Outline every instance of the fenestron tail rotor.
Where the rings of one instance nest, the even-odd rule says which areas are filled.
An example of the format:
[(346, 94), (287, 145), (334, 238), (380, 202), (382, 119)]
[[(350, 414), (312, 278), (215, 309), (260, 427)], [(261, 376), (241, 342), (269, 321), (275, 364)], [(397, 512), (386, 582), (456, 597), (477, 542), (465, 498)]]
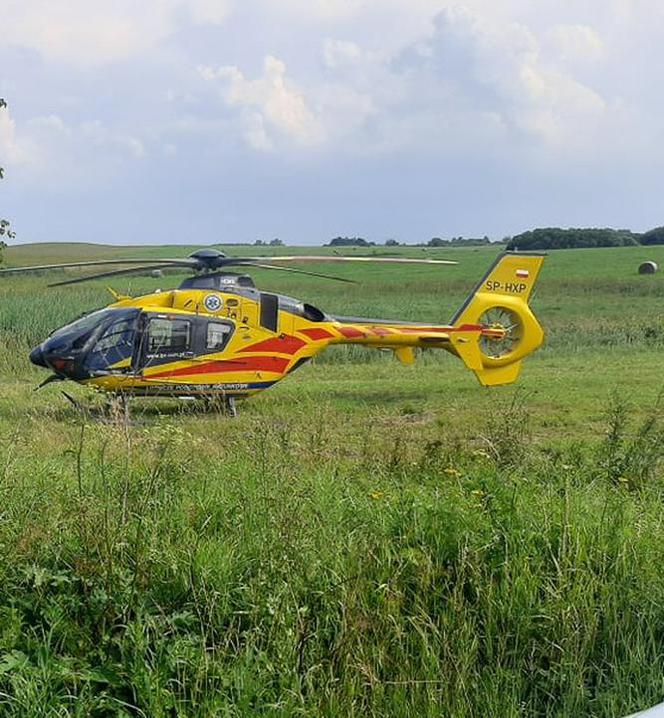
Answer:
[(406, 264), (452, 265), (457, 262), (447, 260), (371, 256), (307, 255), (295, 255), (238, 257), (228, 256), (214, 249), (202, 249), (194, 252), (185, 258), (141, 259), (136, 258), (97, 260), (38, 265), (0, 269), (0, 275), (5, 275), (58, 269), (115, 266), (120, 266), (121, 268), (48, 284), (52, 287), (76, 284), (92, 280), (169, 268), (186, 268), (201, 274), (223, 271), (226, 267), (254, 267), (295, 273), (348, 283), (356, 282), (347, 278), (283, 266), (281, 264), (300, 263), (341, 263), (352, 262)]

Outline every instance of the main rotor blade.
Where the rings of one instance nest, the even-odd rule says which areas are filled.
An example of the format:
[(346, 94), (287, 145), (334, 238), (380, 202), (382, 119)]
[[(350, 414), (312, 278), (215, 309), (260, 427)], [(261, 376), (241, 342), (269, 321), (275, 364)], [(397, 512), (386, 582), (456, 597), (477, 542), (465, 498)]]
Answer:
[(36, 265), (20, 267), (0, 269), (0, 274), (5, 274), (74, 267), (80, 267), (125, 264), (136, 264), (169, 265), (193, 267), (197, 266), (198, 261), (189, 259), (145, 259), (116, 259), (75, 262), (44, 265)]
[(240, 264), (235, 266), (251, 266), (264, 269), (283, 271), (295, 273), (342, 282), (354, 284), (358, 284), (357, 281), (336, 276), (313, 272), (287, 267), (275, 266), (267, 264), (251, 262), (245, 265)]
[(46, 285), (49, 287), (56, 287), (80, 283), (96, 279), (105, 278), (110, 277), (156, 270), (164, 268), (164, 264), (157, 264), (155, 265), (148, 265), (140, 267), (130, 268), (95, 274), (68, 280), (53, 283)]
[[(241, 261), (276, 262), (369, 262), (384, 263), (407, 264), (423, 264), (454, 265), (459, 264), (455, 261), (449, 260), (391, 257), (357, 256), (321, 255), (286, 255), (269, 257), (264, 256), (256, 257), (244, 257)], [(229, 261), (235, 258), (229, 257)]]

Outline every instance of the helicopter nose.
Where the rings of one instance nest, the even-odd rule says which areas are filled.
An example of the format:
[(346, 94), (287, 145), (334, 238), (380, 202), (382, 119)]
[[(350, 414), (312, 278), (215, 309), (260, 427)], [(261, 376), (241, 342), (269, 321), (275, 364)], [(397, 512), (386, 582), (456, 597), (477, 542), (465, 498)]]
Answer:
[(30, 352), (29, 357), (30, 362), (39, 367), (48, 368), (43, 356), (41, 345), (36, 347)]

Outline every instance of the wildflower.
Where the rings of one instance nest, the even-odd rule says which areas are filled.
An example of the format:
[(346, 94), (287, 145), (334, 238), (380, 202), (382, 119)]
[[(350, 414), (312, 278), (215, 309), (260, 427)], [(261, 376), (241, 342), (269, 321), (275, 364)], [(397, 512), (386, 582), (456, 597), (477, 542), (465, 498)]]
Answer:
[(444, 473), (445, 473), (450, 476), (457, 478), (461, 476), (461, 473), (456, 469), (452, 467), (447, 467), (449, 468), (444, 469)]
[(479, 500), (483, 498), (485, 493), (481, 490), (477, 489), (472, 491), (471, 490), (471, 495), (475, 498)]
[(370, 497), (374, 500), (378, 500), (382, 498), (384, 496), (384, 492), (382, 491), (374, 491), (370, 493)]
[(627, 486), (629, 483), (629, 479), (626, 478), (622, 476), (617, 479), (617, 480), (619, 484), (623, 486)]

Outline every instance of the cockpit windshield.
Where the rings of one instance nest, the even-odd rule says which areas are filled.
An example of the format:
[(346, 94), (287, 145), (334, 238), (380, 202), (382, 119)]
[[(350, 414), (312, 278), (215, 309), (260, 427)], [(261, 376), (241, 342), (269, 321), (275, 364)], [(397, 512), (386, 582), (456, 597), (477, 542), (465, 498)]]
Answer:
[(113, 310), (103, 309), (90, 313), (54, 331), (49, 337), (49, 341), (54, 342), (61, 339), (60, 343), (66, 343), (71, 344), (72, 348), (80, 348), (91, 335), (94, 329), (104, 322)]
[[(132, 307), (127, 309), (103, 309), (87, 315), (57, 330), (51, 334), (47, 341), (51, 352), (60, 348), (64, 350), (80, 350), (94, 337), (97, 341), (90, 349), (95, 350), (97, 344), (108, 334), (113, 331), (112, 327), (121, 325), (125, 328), (119, 330), (123, 337), (123, 341), (127, 339), (127, 332), (131, 324), (131, 333), (140, 311)], [(111, 342), (110, 338), (107, 343)]]
[(134, 343), (137, 320), (139, 312), (135, 309), (118, 312), (113, 315), (110, 321), (92, 344), (84, 364), (88, 370), (104, 371), (114, 369), (125, 371), (129, 369), (134, 348)]

